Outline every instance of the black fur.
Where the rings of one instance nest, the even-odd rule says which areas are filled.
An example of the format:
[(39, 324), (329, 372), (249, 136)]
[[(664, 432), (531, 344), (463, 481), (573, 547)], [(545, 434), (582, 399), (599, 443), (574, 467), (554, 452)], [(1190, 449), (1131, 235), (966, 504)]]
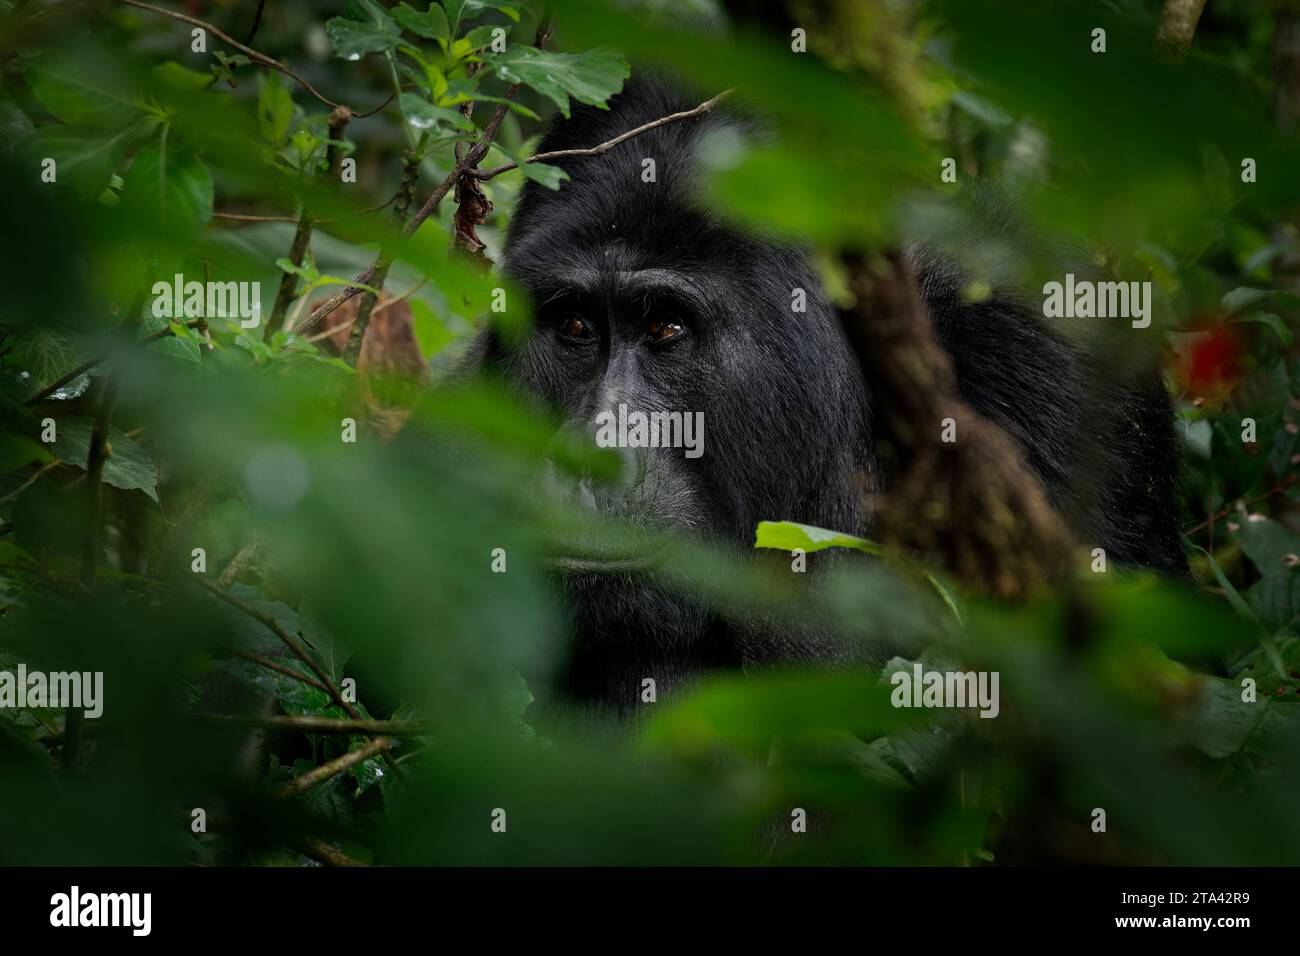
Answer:
[[(702, 131), (727, 119), (712, 116), (667, 124), (600, 156), (560, 162), (571, 178), (557, 193), (528, 182), (509, 230), (504, 267), (533, 295), (537, 328), (524, 346), (508, 350), (488, 332), (478, 344), (477, 356), (524, 392), (588, 428), (596, 413), (624, 402), (631, 408), (705, 412), (705, 454), (695, 461), (670, 448), (635, 455), (624, 487), (582, 489), (586, 503), (648, 525), (684, 525), (740, 550), (752, 548), (755, 525), (762, 519), (786, 519), (870, 536), (861, 489), (878, 485), (868, 393), (835, 314), (801, 252), (735, 230), (695, 202), (697, 149)], [(1053, 500), (1083, 538), (1105, 548), (1112, 560), (1176, 571), (1183, 561), (1174, 523), (1175, 445), (1170, 408), (1158, 378), (1108, 385), (1085, 353), (1048, 330), (1023, 307), (996, 298), (975, 306), (961, 302), (959, 273), (943, 257), (916, 251), (917, 276), (941, 344), (953, 355), (962, 396), (1018, 438)], [(693, 603), (635, 576), (574, 574), (565, 579), (577, 633), (564, 687), (573, 697), (632, 708), (643, 676), (664, 687), (703, 669), (840, 657), (828, 636), (718, 620)], [(544, 137), (540, 151), (591, 146), (635, 126), (694, 104), (661, 81), (631, 82), (606, 111), (581, 107)], [(647, 321), (668, 316), (686, 327), (685, 337), (660, 347), (643, 341)], [(566, 339), (559, 331), (577, 314), (590, 324), (592, 339)], [(807, 313), (790, 310), (793, 287), (808, 291)], [(643, 158), (655, 159), (657, 182), (642, 182)], [(653, 291), (636, 280), (662, 269)]]

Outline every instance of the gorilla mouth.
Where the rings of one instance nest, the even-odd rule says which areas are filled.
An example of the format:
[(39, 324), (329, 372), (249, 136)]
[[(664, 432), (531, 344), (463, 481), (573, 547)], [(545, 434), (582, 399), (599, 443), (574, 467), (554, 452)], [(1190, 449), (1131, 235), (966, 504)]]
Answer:
[(544, 561), (544, 566), (551, 570), (571, 575), (590, 574), (605, 574), (610, 575), (649, 572), (663, 566), (672, 546), (667, 540), (644, 536), (621, 543), (608, 540), (595, 540), (586, 536), (578, 536), (564, 542), (557, 542), (557, 547)]

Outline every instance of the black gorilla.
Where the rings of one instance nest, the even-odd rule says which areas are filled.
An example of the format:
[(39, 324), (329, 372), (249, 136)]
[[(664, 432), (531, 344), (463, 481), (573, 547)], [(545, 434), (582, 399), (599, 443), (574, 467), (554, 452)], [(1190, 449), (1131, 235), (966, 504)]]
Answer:
[[(570, 490), (588, 505), (649, 526), (683, 526), (743, 550), (752, 548), (755, 525), (763, 519), (785, 519), (870, 536), (861, 487), (879, 481), (872, 439), (869, 392), (837, 319), (801, 253), (733, 229), (697, 204), (696, 148), (707, 125), (730, 121), (712, 115), (664, 125), (600, 156), (559, 162), (571, 178), (557, 193), (528, 182), (509, 230), (504, 267), (532, 295), (536, 325), (525, 345), (508, 348), (489, 331), (475, 344), (474, 361), (496, 371), (531, 399), (558, 409), (579, 427), (594, 429), (598, 414), (618, 410), (704, 412), (704, 454), (695, 460), (670, 447), (631, 452), (624, 482), (615, 487), (580, 484)], [(963, 398), (1018, 439), (1054, 502), (1084, 540), (1105, 548), (1111, 560), (1175, 571), (1183, 560), (1174, 521), (1176, 447), (1168, 399), (1158, 378), (1101, 386), (1088, 357), (1042, 327), (1026, 309), (995, 298), (974, 306), (961, 302), (959, 275), (939, 257), (915, 252), (913, 262), (941, 344), (953, 356)], [(577, 633), (563, 686), (575, 699), (634, 708), (642, 678), (654, 677), (659, 688), (703, 669), (835, 658), (835, 642), (824, 636), (722, 621), (635, 574), (570, 573), (565, 582)], [(549, 131), (538, 151), (586, 147), (696, 103), (660, 79), (631, 81), (607, 111), (583, 107)], [(1084, 415), (1086, 389), (1112, 388), (1099, 405), (1108, 411), (1104, 426)], [(807, 313), (792, 312), (792, 289), (807, 289)], [(654, 159), (655, 182), (644, 181), (645, 158)]]

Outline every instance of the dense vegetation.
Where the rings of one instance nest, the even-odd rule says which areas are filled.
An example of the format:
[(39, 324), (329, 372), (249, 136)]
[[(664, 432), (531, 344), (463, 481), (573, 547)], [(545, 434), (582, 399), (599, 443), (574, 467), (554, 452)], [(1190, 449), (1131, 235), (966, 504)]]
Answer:
[[(0, 324), (0, 670), (103, 672), (103, 717), (81, 721), (51, 707), (0, 708), (0, 861), (7, 863), (439, 863), (820, 862), (969, 864), (1054, 860), (1129, 863), (1300, 862), (1300, 538), (1295, 507), (1300, 450), (1295, 124), (1300, 113), (1300, 52), (1273, 46), (1300, 23), (1292, 4), (1211, 0), (1188, 51), (1156, 49), (1159, 3), (791, 2), (808, 52), (770, 24), (708, 25), (708, 1), (630, 5), (449, 1), (271, 0), (253, 25), (253, 4), (0, 1), (0, 166), (6, 186)], [(563, 650), (564, 618), (545, 566), (549, 543), (575, 519), (532, 498), (527, 480), (555, 425), (486, 382), (428, 385), (406, 354), (415, 348), (440, 377), (481, 323), (527, 324), (527, 302), (490, 268), (523, 180), (564, 188), (558, 166), (526, 160), (551, 113), (608, 101), (632, 72), (653, 63), (680, 71), (707, 99), (725, 90), (772, 125), (764, 144), (714, 143), (709, 192), (730, 217), (816, 246), (830, 290), (848, 294), (837, 252), (967, 236), (970, 182), (994, 180), (1032, 224), (1025, 234), (966, 244), (972, 296), (1028, 281), (1043, 241), (1080, 244), (1110, 277), (1154, 283), (1157, 307), (1144, 346), (1163, 355), (1183, 431), (1189, 581), (1168, 582), (1082, 557), (1068, 581), (1011, 604), (890, 555), (835, 581), (825, 602), (790, 613), (827, 615), (855, 640), (887, 640), (904, 650), (881, 674), (797, 671), (718, 677), (623, 728), (548, 710), (545, 680)], [(893, 708), (885, 676), (920, 659), (1000, 672), (1000, 716)], [(717, 607), (780, 603), (782, 590), (736, 557), (685, 545), (676, 558), (683, 584)], [(260, 282), (261, 323), (158, 315), (156, 282)], [(409, 314), (413, 341), (394, 337), (367, 368), (359, 331), (324, 335), (344, 316), (388, 330)], [(249, 724), (222, 721), (265, 694), (266, 762), (243, 756)], [(1079, 325), (1072, 334), (1112, 336), (1115, 366), (1132, 358), (1134, 338)], [(509, 165), (473, 194), (457, 171)], [(569, 467), (604, 468), (598, 449), (573, 446)], [(806, 545), (800, 528), (770, 528), (769, 546)], [(312, 314), (355, 280), (360, 294), (331, 314)], [(333, 774), (308, 775), (351, 752), (363, 757)], [(789, 833), (794, 808), (808, 811), (808, 833)]]

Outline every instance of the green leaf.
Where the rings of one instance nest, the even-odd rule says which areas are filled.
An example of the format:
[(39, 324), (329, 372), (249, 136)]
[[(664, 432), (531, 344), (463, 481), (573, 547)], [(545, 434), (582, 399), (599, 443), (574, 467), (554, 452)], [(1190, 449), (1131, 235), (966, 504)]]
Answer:
[(423, 131), (444, 127), (448, 127), (468, 132), (474, 131), (473, 122), (458, 110), (433, 105), (415, 93), (403, 92), (399, 100), (401, 110), (411, 126), (418, 130)]
[(191, 336), (183, 324), (177, 324), (166, 318), (148, 315), (141, 323), (138, 329), (137, 339), (156, 333), (171, 324), (175, 330), (176, 334), (163, 337), (145, 346), (150, 350), (195, 363), (201, 362), (201, 349), (197, 339)]
[(21, 436), (9, 434), (0, 434), (0, 474), (6, 474), (25, 467), (34, 462), (43, 464), (53, 460), (53, 457), (48, 449), (40, 443)]
[(401, 30), (384, 9), (373, 2), (366, 2), (360, 2), (361, 18), (333, 17), (325, 23), (326, 34), (338, 57), (350, 60), (358, 60), (368, 53), (381, 53), (394, 49), (401, 39)]
[(440, 94), (435, 92), (440, 106), (454, 106), (468, 101), (487, 102), (505, 106), (513, 112), (534, 120), (541, 120), (535, 111), (511, 99), (480, 93), (472, 81), (459, 80), (451, 83), (444, 82)]
[(623, 82), (630, 74), (630, 68), (618, 51), (597, 48), (578, 54), (572, 54), (544, 51), (528, 46), (514, 46), (503, 53), (484, 57), (501, 79), (509, 83), (522, 83), (551, 99), (566, 118), (570, 116), (569, 97), (586, 104), (605, 108), (607, 99), (622, 89)]
[(770, 548), (789, 551), (797, 549), (810, 553), (834, 547), (845, 547), (880, 556), (887, 554), (880, 545), (863, 538), (789, 521), (774, 522), (762, 520), (756, 528), (755, 548)]
[[(855, 536), (789, 521), (776, 522), (760, 521), (756, 529), (755, 547), (792, 551), (798, 548), (808, 553), (835, 547), (844, 547), (883, 557), (888, 553), (877, 543)], [(933, 574), (920, 565), (897, 556), (890, 557), (909, 570), (924, 577), (960, 625), (964, 620), (959, 606), (950, 590)]]
[(291, 95), (285, 88), (278, 72), (270, 71), (264, 73), (258, 101), (258, 120), (264, 138), (273, 146), (278, 149), (284, 144), (294, 113), (294, 106)]
[(1222, 296), (1221, 305), (1227, 314), (1231, 314), (1269, 297), (1273, 294), (1270, 290), (1264, 290), (1247, 287), (1237, 287)]
[(1242, 752), (1268, 757), (1276, 756), (1286, 741), (1286, 730), (1294, 728), (1294, 722), (1288, 719), (1287, 712), (1274, 706), (1264, 687), (1259, 688), (1259, 696), (1254, 703), (1242, 701), (1242, 688), (1239, 681), (1208, 677), (1203, 692), (1190, 722), (1191, 735), (1196, 746), (1212, 758), (1230, 757)]
[(1300, 572), (1292, 570), (1267, 575), (1254, 584), (1246, 593), (1245, 599), (1267, 631), (1274, 634), (1293, 630), (1300, 613)]
[[(105, 483), (126, 490), (140, 490), (157, 502), (157, 473), (152, 459), (147, 450), (115, 427), (110, 426), (109, 437), (110, 453), (104, 464), (102, 478)], [(66, 464), (85, 469), (87, 465), (93, 424), (89, 417), (59, 419), (57, 425), (57, 439), (53, 447), (54, 454)]]
[(1300, 553), (1300, 537), (1275, 520), (1259, 515), (1251, 515), (1241, 523), (1238, 536), (1247, 555), (1265, 576), (1284, 571), (1293, 566)]
[(570, 177), (567, 172), (557, 166), (543, 163), (524, 163), (519, 167), (526, 177), (549, 189), (558, 190), (564, 181), (568, 181)]
[(46, 157), (54, 160), (55, 184), (70, 186), (76, 194), (87, 200), (96, 198), (108, 187), (114, 174), (123, 163), (128, 147), (145, 132), (141, 125), (132, 125), (114, 134), (101, 130), (68, 126), (50, 126), (39, 129), (22, 144), (23, 154), (39, 165)]
[(6, 363), (29, 373), (32, 385), (43, 387), (63, 376), (79, 364), (79, 356), (70, 339), (57, 330), (41, 326), (34, 326), (24, 332), (14, 345)]
[(1293, 334), (1281, 317), (1273, 313), (1255, 313), (1250, 315), (1237, 317), (1235, 321), (1246, 323), (1256, 323), (1266, 325), (1275, 333), (1283, 346), (1289, 346), (1293, 340)]
[(117, 129), (131, 122), (142, 110), (132, 91), (121, 87), (107, 88), (95, 82), (94, 75), (78, 69), (77, 64), (64, 60), (43, 61), (25, 74), (28, 84), (36, 98), (50, 113), (67, 124), (105, 129)]
[(147, 221), (156, 222), (171, 231), (192, 234), (197, 234), (212, 217), (214, 192), (213, 180), (205, 165), (193, 153), (160, 143), (143, 149), (136, 157), (124, 177), (123, 203)]
[(1254, 611), (1227, 578), (1213, 555), (1208, 551), (1202, 548), (1198, 548), (1207, 558), (1218, 583), (1223, 589), (1229, 603), (1242, 618), (1258, 625), (1259, 620)]
[(444, 10), (436, 3), (430, 3), (428, 10), (424, 13), (420, 13), (404, 1), (390, 11), (391, 16), (402, 29), (419, 36), (437, 40), (445, 48), (450, 39), (450, 26)]

